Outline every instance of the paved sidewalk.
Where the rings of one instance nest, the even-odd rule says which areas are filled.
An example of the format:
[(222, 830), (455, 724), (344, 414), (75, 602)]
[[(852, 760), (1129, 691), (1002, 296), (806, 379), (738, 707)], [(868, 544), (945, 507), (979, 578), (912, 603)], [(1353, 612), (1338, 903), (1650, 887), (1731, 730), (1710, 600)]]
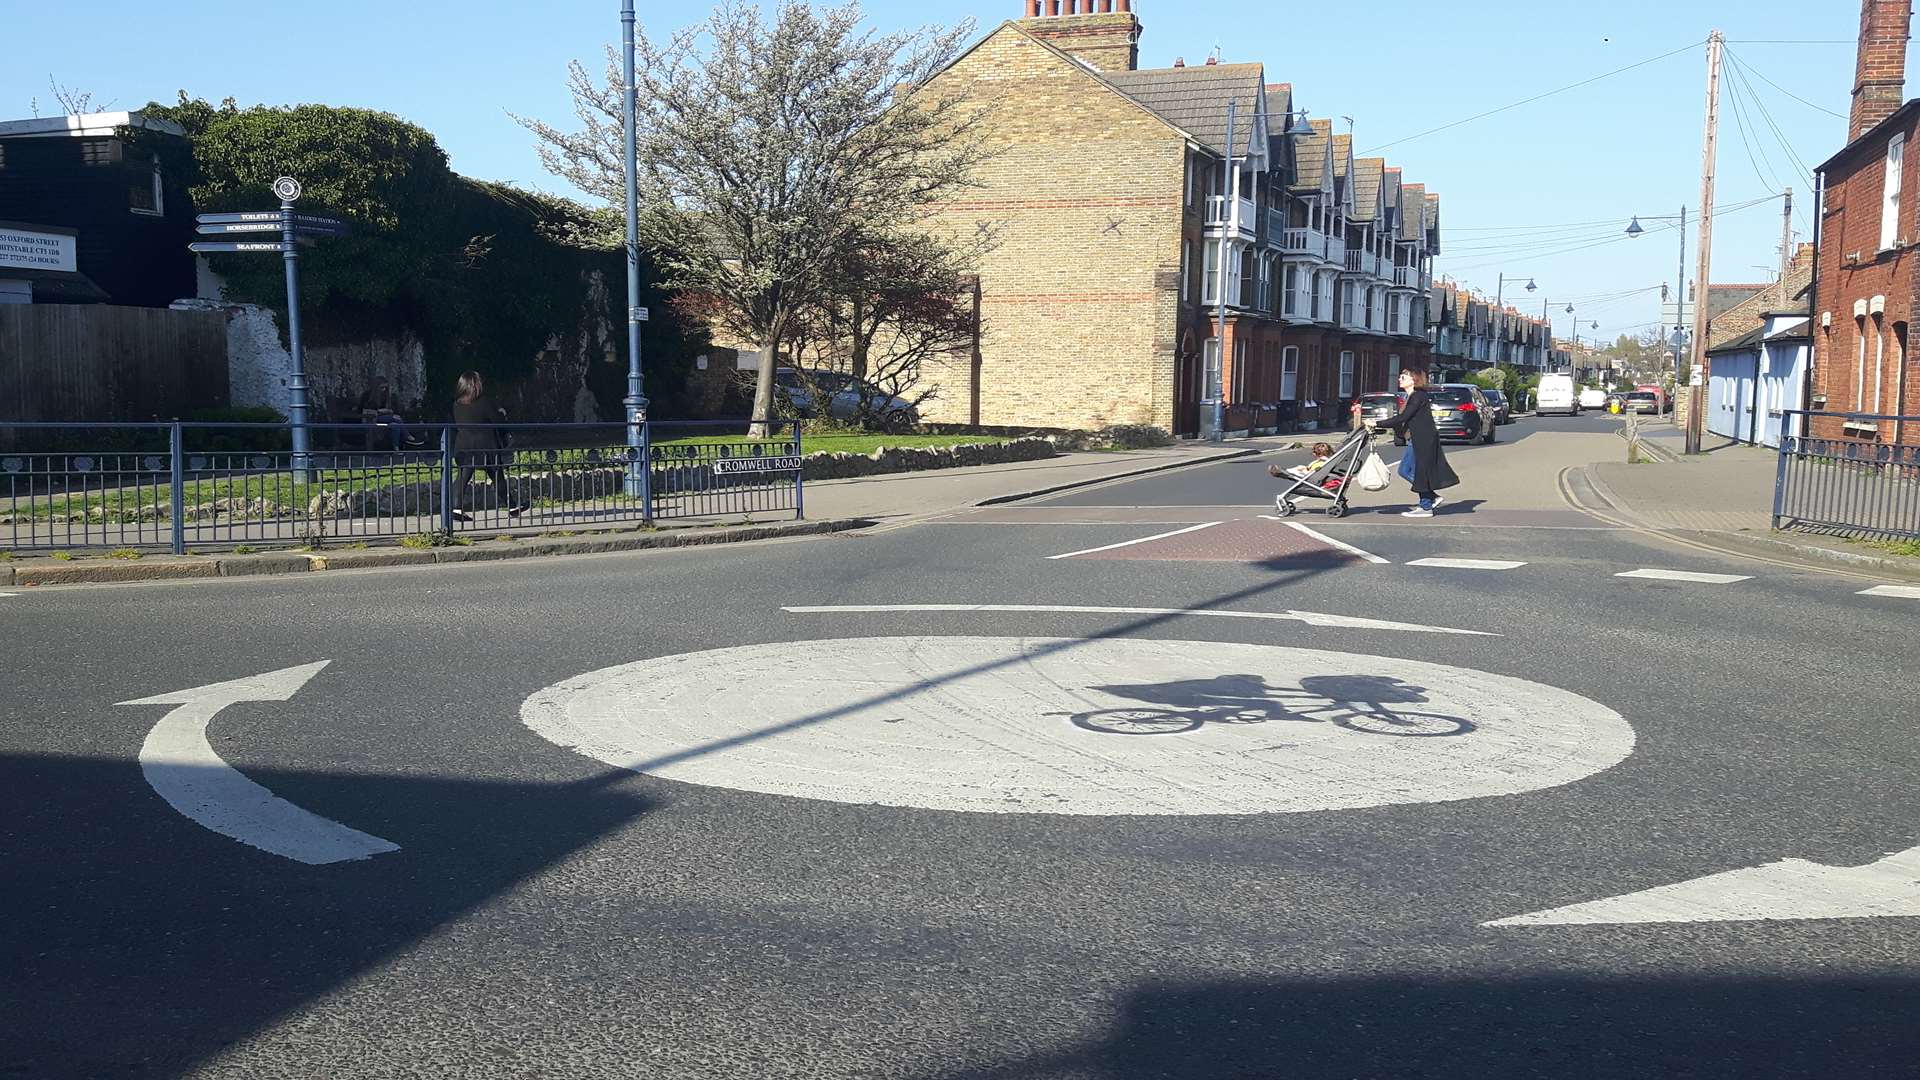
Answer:
[(1684, 456), (1683, 434), (1669, 423), (1643, 429), (1642, 438), (1664, 459), (1640, 464), (1602, 462), (1569, 472), (1567, 497), (1578, 506), (1611, 516), (1637, 527), (1731, 553), (1906, 578), (1920, 578), (1920, 559), (1898, 556), (1836, 538), (1773, 530), (1771, 511), (1779, 457), (1773, 449), (1728, 443), (1718, 436), (1709, 436), (1704, 454)]
[(807, 483), (804, 489), (808, 519), (865, 519), (884, 524), (900, 524), (969, 507), (990, 504), (1137, 475), (1265, 452), (1295, 445), (1299, 437), (1230, 440), (1221, 444), (1203, 442), (1183, 443), (1161, 449), (1106, 453), (1092, 452), (1067, 453), (1043, 460)]

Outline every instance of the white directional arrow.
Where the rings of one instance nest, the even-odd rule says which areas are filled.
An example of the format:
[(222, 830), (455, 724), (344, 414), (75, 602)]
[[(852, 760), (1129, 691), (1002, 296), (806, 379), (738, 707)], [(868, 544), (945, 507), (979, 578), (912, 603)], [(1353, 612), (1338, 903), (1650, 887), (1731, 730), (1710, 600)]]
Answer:
[(1788, 920), (1920, 916), (1920, 846), (1859, 867), (1835, 867), (1794, 859), (1726, 872), (1634, 893), (1501, 919), (1484, 924), (1489, 927), (1555, 925)]
[(311, 813), (282, 799), (235, 770), (214, 751), (207, 739), (207, 725), (224, 707), (247, 701), (287, 701), (327, 664), (323, 661), (240, 679), (119, 703), (123, 705), (178, 705), (157, 723), (146, 739), (138, 756), (147, 782), (174, 809), (208, 829), (267, 852), (312, 865), (360, 859), (399, 850), (397, 845)]

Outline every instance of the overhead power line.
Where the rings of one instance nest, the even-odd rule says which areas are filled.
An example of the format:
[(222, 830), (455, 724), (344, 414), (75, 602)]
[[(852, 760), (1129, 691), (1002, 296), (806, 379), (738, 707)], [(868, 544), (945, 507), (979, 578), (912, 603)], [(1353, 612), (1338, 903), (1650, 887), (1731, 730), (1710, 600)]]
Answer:
[(1844, 120), (1849, 119), (1847, 115), (1814, 103), (1784, 88), (1769, 78), (1762, 72), (1746, 64), (1734, 56), (1734, 62), (1747, 74), (1758, 78), (1786, 96), (1810, 108), (1836, 118)]
[(1610, 78), (1691, 50), (1700, 46), (1704, 42), (1696, 41), (1668, 52), (1564, 86), (1405, 137), (1369, 148), (1363, 153), (1370, 156), (1382, 150), (1444, 131)]

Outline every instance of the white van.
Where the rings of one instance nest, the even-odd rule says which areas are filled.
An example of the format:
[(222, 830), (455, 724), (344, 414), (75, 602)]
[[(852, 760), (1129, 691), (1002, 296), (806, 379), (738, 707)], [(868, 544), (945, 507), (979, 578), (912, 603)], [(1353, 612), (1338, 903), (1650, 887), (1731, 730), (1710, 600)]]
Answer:
[(1559, 373), (1550, 373), (1541, 375), (1536, 394), (1535, 412), (1540, 415), (1556, 413), (1577, 417), (1581, 410), (1577, 387), (1571, 374)]

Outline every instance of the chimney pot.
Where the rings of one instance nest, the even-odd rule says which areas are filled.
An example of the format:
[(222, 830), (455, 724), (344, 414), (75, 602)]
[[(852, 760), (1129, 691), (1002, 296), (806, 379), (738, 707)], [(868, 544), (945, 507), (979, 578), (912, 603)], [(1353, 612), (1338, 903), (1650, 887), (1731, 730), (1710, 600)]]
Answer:
[(1113, 13), (1113, 0), (1101, 0), (1100, 9), (1100, 13)]
[(1205, 66), (1216, 66), (1219, 61), (1217, 55), (1209, 55), (1205, 62)]
[(1042, 7), (1042, 0), (1027, 0), (1028, 18), (1036, 18), (1041, 15)]
[(1172, 66), (1175, 68), (1183, 68), (1186, 66), (1183, 57), (1176, 57)]
[(1119, 0), (1119, 11), (1123, 13), (1132, 13), (1132, 8), (1131, 6), (1132, 0)]

